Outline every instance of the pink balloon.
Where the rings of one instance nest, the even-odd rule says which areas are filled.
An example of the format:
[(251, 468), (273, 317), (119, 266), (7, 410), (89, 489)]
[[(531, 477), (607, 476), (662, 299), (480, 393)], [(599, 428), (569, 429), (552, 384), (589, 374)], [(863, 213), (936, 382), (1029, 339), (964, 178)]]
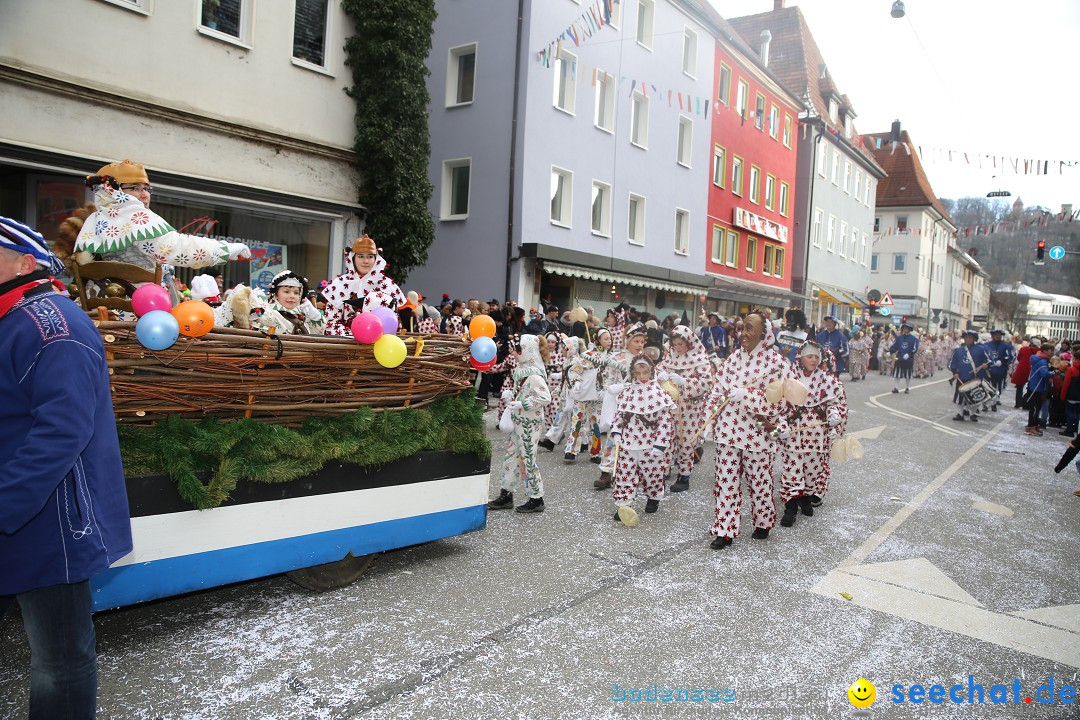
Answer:
[(166, 290), (157, 284), (145, 284), (135, 290), (131, 297), (132, 307), (135, 314), (140, 317), (154, 310), (162, 310), (169, 313), (172, 309), (171, 298)]
[(391, 334), (396, 334), (399, 324), (398, 316), (396, 312), (384, 306), (376, 306), (369, 311), (381, 320), (384, 333)]
[(352, 333), (355, 340), (360, 343), (368, 344), (372, 344), (382, 336), (384, 332), (383, 324), (379, 317), (375, 314), (371, 312), (364, 312), (356, 315), (351, 324)]

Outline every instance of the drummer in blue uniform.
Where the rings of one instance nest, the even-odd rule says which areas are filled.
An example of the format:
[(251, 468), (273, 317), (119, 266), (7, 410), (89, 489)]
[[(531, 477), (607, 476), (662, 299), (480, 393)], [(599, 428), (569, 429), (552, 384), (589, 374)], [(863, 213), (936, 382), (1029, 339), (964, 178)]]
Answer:
[(919, 347), (919, 339), (911, 334), (913, 326), (905, 322), (900, 325), (900, 333), (887, 351), (894, 355), (896, 359), (894, 364), (893, 373), (895, 379), (893, 393), (898, 393), (900, 380), (905, 380), (904, 394), (908, 394), (909, 392), (915, 357)]
[(976, 344), (978, 333), (973, 330), (966, 330), (962, 332), (963, 343), (954, 350), (949, 366), (953, 374), (954, 388), (954, 402), (962, 406), (962, 412), (958, 412), (952, 420), (963, 421), (969, 414), (972, 422), (978, 422), (977, 405), (969, 403), (969, 399), (960, 391), (960, 386), (973, 380), (980, 379), (989, 380), (989, 374), (987, 370), (991, 364), (987, 356), (986, 350), (982, 345)]
[(824, 318), (825, 328), (817, 333), (816, 340), (818, 344), (831, 350), (836, 361), (834, 374), (838, 376), (845, 370), (848, 353), (848, 340), (842, 331), (838, 329), (835, 317), (830, 315)]
[(1000, 397), (1008, 380), (1009, 369), (1015, 358), (1015, 351), (1012, 344), (1003, 340), (1004, 330), (994, 329), (991, 332), (991, 340), (983, 345), (990, 363), (989, 370), (990, 381), (999, 394), (993, 403), (992, 408), (995, 412), (1000, 404)]

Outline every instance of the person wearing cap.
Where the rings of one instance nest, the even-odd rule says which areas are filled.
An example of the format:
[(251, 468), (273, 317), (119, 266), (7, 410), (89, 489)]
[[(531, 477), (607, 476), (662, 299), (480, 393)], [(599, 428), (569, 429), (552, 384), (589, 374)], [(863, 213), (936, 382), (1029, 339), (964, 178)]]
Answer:
[(836, 361), (834, 372), (838, 377), (845, 369), (849, 350), (848, 339), (843, 332), (837, 326), (837, 322), (834, 316), (829, 315), (824, 318), (825, 328), (817, 333), (816, 340), (819, 344), (831, 350)]
[(325, 321), (322, 314), (307, 298), (308, 290), (307, 279), (289, 270), (284, 270), (273, 277), (270, 284), (271, 308), (276, 311), (292, 325), (285, 334), (323, 335), (325, 327)]
[(366, 234), (353, 242), (345, 251), (347, 271), (333, 279), (322, 293), (326, 299), (325, 335), (348, 337), (352, 336), (351, 324), (357, 313), (369, 311), (378, 305), (394, 310), (406, 302), (406, 298), (398, 286), (385, 272), (387, 265), (373, 240)]
[(990, 380), (998, 394), (993, 403), (992, 408), (995, 412), (999, 406), (1008, 378), (1008, 372), (1015, 358), (1015, 354), (1012, 344), (1004, 341), (1004, 331), (1000, 329), (994, 329), (990, 331), (991, 340), (983, 345), (990, 363), (989, 372)]
[(17, 601), (31, 651), (29, 717), (33, 720), (59, 718), (93, 719), (96, 711), (97, 665), (89, 579), (132, 551), (129, 513), (104, 345), (100, 333), (84, 310), (60, 293), (52, 276), (63, 270), (63, 263), (50, 251), (43, 237), (29, 226), (0, 217), (0, 358), (0, 384), (5, 390), (0, 409), (0, 539), (0, 618)]
[(700, 328), (700, 340), (708, 356), (723, 359), (727, 354), (727, 339), (726, 332), (722, 326), (722, 319), (717, 312), (708, 312), (708, 324)]
[(200, 274), (194, 276), (191, 281), (190, 290), (190, 295), (191, 299), (198, 300), (205, 302), (213, 307), (219, 305), (222, 299), (220, 289), (216, 280), (213, 276), (206, 274)]
[(919, 347), (919, 339), (911, 334), (913, 326), (905, 322), (900, 325), (900, 335), (896, 337), (888, 351), (895, 359), (893, 370), (893, 375), (895, 379), (893, 393), (899, 393), (899, 383), (902, 378), (905, 382), (904, 394), (908, 394), (910, 389), (910, 383), (913, 372), (914, 359)]
[(961, 385), (975, 379), (990, 379), (987, 370), (991, 365), (984, 348), (976, 342), (978, 338), (978, 332), (973, 330), (965, 330), (962, 334), (963, 343), (955, 349), (949, 364), (949, 370), (953, 373), (954, 395), (953, 402), (961, 406), (962, 410), (955, 415), (953, 421), (964, 421), (970, 413), (970, 419), (973, 423), (978, 421), (977, 406), (970, 405), (959, 391)]
[(1053, 351), (1053, 345), (1049, 343), (1043, 343), (1030, 358), (1030, 367), (1025, 398), (1026, 406), (1029, 412), (1028, 423), (1024, 431), (1026, 435), (1041, 436), (1046, 425), (1046, 414), (1044, 410), (1044, 405), (1051, 388), (1051, 380), (1053, 373), (1049, 365), (1049, 358)]

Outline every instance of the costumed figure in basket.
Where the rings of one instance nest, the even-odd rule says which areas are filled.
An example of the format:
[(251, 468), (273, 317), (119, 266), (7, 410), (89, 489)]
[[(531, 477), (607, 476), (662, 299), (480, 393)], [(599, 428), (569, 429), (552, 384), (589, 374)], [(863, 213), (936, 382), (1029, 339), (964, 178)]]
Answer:
[(325, 321), (322, 314), (308, 299), (308, 284), (306, 279), (289, 270), (285, 270), (275, 275), (270, 284), (271, 308), (287, 320), (290, 325), (286, 332), (292, 334), (323, 335), (325, 326)]
[(813, 508), (820, 505), (828, 489), (831, 471), (830, 460), (833, 439), (843, 435), (848, 417), (848, 407), (843, 383), (832, 372), (832, 353), (814, 341), (807, 341), (798, 349), (795, 364), (796, 373), (803, 384), (807, 386), (807, 397), (805, 405), (794, 407), (787, 420), (787, 430), (776, 434), (783, 442), (783, 466), (779, 497), (784, 504), (784, 513), (780, 523), (784, 528), (793, 526), (800, 508), (806, 517), (814, 514)]
[(375, 242), (366, 234), (356, 240), (345, 252), (348, 270), (334, 278), (323, 291), (326, 302), (325, 335), (352, 337), (351, 323), (357, 313), (369, 311), (375, 307), (381, 306), (395, 310), (406, 302), (406, 298), (396, 283), (385, 274), (386, 261), (379, 253)]
[[(631, 379), (630, 370), (631, 362), (644, 354), (647, 337), (647, 329), (643, 323), (635, 323), (626, 329), (626, 336), (623, 349), (607, 353), (595, 361), (603, 366), (604, 379), (605, 407), (609, 402), (616, 408), (618, 399)], [(599, 490), (610, 488), (613, 476), (615, 444), (609, 433), (603, 444), (600, 466), (600, 475), (594, 482), (594, 487)], [(602, 420), (602, 430), (607, 430), (610, 423)], [(609, 408), (610, 416), (613, 420), (614, 412)], [(602, 408), (601, 418), (607, 414)]]
[(549, 386), (553, 399), (551, 404), (556, 406), (553, 415), (545, 414), (547, 429), (545, 435), (539, 442), (539, 446), (551, 451), (568, 436), (573, 417), (574, 401), (570, 394), (573, 378), (572, 368), (579, 362), (581, 343), (580, 338), (566, 336), (555, 332), (548, 332), (547, 338), (555, 338), (554, 342), (549, 341), (548, 348), (556, 348), (549, 353), (551, 358), (559, 356), (558, 364), (549, 359), (549, 367), (558, 369), (548, 375)]
[(615, 519), (631, 527), (636, 526), (638, 518), (631, 505), (639, 489), (643, 490), (647, 498), (645, 513), (655, 513), (664, 494), (667, 469), (666, 454), (674, 436), (674, 401), (655, 379), (653, 362), (645, 355), (633, 359), (631, 366), (633, 381), (620, 394), (609, 435), (615, 444), (614, 463), (613, 497), (616, 507)]
[(681, 492), (689, 489), (690, 478), (695, 462), (698, 443), (692, 441), (705, 420), (705, 404), (714, 382), (714, 367), (700, 338), (686, 325), (678, 325), (671, 329), (670, 350), (657, 367), (660, 381), (668, 380), (678, 388), (679, 400), (677, 411), (677, 425), (674, 448), (674, 460), (678, 469), (678, 477), (670, 488), (672, 492)]
[(888, 351), (895, 359), (893, 367), (893, 375), (895, 379), (893, 393), (899, 393), (899, 384), (902, 378), (905, 383), (904, 393), (909, 394), (910, 384), (914, 368), (914, 360), (919, 348), (919, 339), (911, 334), (914, 327), (905, 322), (900, 325), (900, 333), (889, 348)]
[(429, 335), (439, 333), (439, 323), (441, 319), (441, 314), (437, 308), (431, 305), (420, 305), (417, 312), (417, 332), (424, 335)]
[[(708, 417), (703, 430), (706, 438), (716, 441), (716, 450), (714, 495), (716, 506), (710, 533), (714, 538), (710, 546), (715, 549), (728, 547), (739, 533), (744, 484), (752, 497), (753, 539), (765, 539), (778, 520), (773, 492), (772, 470), (779, 447), (778, 433), (784, 430), (791, 405), (804, 399), (805, 387), (798, 383), (792, 366), (775, 348), (775, 337), (769, 319), (755, 310), (745, 316), (739, 346), (722, 365), (706, 406)], [(766, 389), (782, 388), (781, 397), (766, 397)]]
[(513, 398), (500, 418), (500, 430), (509, 434), (503, 462), (499, 496), (487, 504), (489, 509), (506, 509), (513, 506), (513, 488), (523, 483), (528, 500), (515, 508), (518, 513), (535, 513), (544, 511), (544, 487), (537, 460), (537, 445), (543, 420), (544, 406), (551, 402), (551, 395), (546, 381), (547, 343), (543, 337), (525, 334), (520, 341), (520, 350), (515, 352), (518, 366), (511, 373)]
[(978, 411), (986, 411), (998, 396), (989, 380), (989, 371), (990, 363), (984, 347), (976, 343), (979, 334), (973, 330), (965, 330), (962, 334), (962, 344), (954, 350), (949, 366), (953, 374), (954, 396), (952, 401), (962, 407), (952, 419), (956, 421), (964, 421), (969, 415), (972, 422), (978, 422)]

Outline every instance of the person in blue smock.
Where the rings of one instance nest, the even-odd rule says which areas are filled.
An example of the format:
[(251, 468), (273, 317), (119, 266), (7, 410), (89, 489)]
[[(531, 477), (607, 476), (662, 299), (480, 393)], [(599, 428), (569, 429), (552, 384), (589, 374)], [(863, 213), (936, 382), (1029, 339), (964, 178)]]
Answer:
[(833, 372), (837, 377), (845, 370), (848, 353), (848, 339), (844, 333), (838, 329), (835, 317), (827, 315), (824, 319), (825, 328), (817, 333), (816, 340), (818, 344), (832, 351), (836, 364)]
[(919, 345), (919, 339), (910, 333), (914, 328), (906, 322), (900, 325), (900, 333), (887, 351), (894, 355), (896, 359), (894, 364), (893, 373), (895, 379), (893, 393), (899, 393), (899, 383), (902, 378), (905, 382), (904, 394), (908, 394), (914, 365), (915, 356), (918, 351)]
[(993, 403), (992, 408), (995, 412), (1000, 404), (1000, 397), (1008, 380), (1009, 370), (1015, 358), (1015, 350), (1012, 344), (1003, 340), (1004, 330), (994, 329), (991, 333), (991, 340), (983, 345), (990, 363), (989, 370), (990, 381), (999, 394)]
[(978, 422), (977, 406), (969, 404), (959, 390), (960, 385), (975, 379), (989, 379), (988, 369), (990, 364), (984, 347), (976, 343), (979, 334), (973, 330), (965, 330), (962, 334), (963, 341), (961, 345), (954, 349), (948, 368), (953, 372), (954, 396), (953, 401), (963, 409), (955, 415), (953, 420), (964, 421), (969, 415), (972, 422)]

